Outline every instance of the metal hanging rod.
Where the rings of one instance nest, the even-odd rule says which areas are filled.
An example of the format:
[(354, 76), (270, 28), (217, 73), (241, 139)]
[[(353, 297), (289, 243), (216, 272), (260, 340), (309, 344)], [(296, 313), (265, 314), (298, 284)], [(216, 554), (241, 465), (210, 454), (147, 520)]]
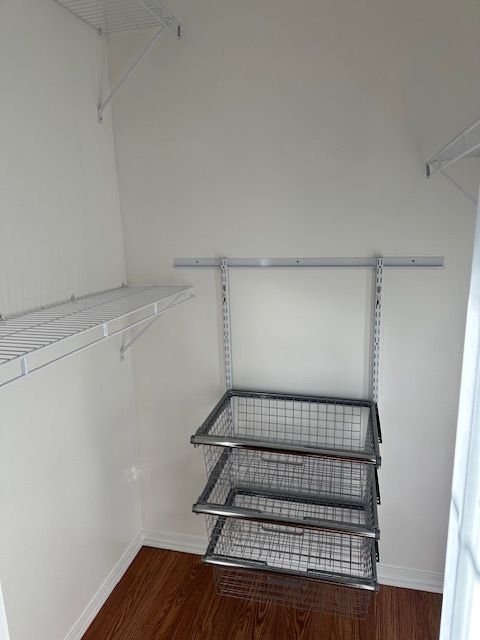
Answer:
[(480, 119), (478, 119), (452, 140), (446, 145), (434, 156), (426, 163), (426, 171), (427, 177), (431, 177), (436, 171), (443, 170), (451, 164), (460, 159), (465, 158), (480, 157)]
[[(230, 258), (226, 259), (216, 258), (174, 258), (174, 267), (184, 267), (219, 268), (223, 266), (242, 268), (282, 268), (299, 267), (316, 268), (320, 267), (329, 268), (337, 268), (341, 267), (352, 268), (358, 267), (363, 268), (377, 268), (377, 257), (363, 258), (315, 257), (317, 258)], [(425, 257), (409, 256), (407, 257), (383, 257), (383, 267), (440, 268), (444, 266), (444, 257)]]

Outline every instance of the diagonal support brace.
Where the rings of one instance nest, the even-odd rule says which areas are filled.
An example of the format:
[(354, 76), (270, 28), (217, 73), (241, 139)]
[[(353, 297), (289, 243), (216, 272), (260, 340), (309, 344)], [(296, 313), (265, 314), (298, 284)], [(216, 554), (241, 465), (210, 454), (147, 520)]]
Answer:
[(131, 328), (140, 324), (144, 324), (141, 330), (121, 347), (120, 352), (120, 359), (122, 362), (125, 358), (125, 353), (154, 323), (162, 314), (176, 304), (194, 297), (193, 293), (189, 292), (186, 298), (184, 292), (175, 297), (170, 305), (164, 308), (160, 307), (158, 301), (154, 305), (154, 311), (152, 315), (139, 321), (130, 327)]
[(478, 203), (475, 197), (474, 197), (456, 180), (451, 176), (444, 170), (440, 168), (440, 174), (445, 178), (465, 197), (470, 201), (470, 203), (477, 207)]
[[(115, 84), (106, 98), (98, 104), (98, 122), (103, 123), (103, 113), (114, 97), (128, 79), (134, 72), (151, 50), (159, 39), (164, 29), (168, 25), (164, 24), (148, 43), (120, 80)], [(177, 39), (181, 39), (181, 26), (178, 24), (176, 33)]]
[(151, 318), (149, 322), (132, 338), (121, 347), (120, 352), (120, 359), (122, 362), (125, 358), (125, 352), (145, 333), (154, 323), (160, 316), (160, 314), (157, 314)]

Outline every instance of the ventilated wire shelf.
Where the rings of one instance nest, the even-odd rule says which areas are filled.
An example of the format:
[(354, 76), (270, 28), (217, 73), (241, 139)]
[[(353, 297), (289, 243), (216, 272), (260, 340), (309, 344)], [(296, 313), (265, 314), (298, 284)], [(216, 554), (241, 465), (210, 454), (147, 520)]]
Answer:
[(457, 160), (464, 158), (480, 157), (480, 119), (478, 119), (444, 147), (432, 158), (426, 163), (427, 173), (427, 177), (433, 175), (436, 171), (444, 169)]
[(379, 442), (381, 438), (376, 404), (372, 402), (318, 397), (232, 390), (227, 392), (191, 440), (192, 444), (247, 448), (282, 453), (309, 456), (322, 456), (353, 460), (380, 465)]
[(159, 28), (167, 27), (173, 30), (178, 38), (180, 34), (180, 23), (158, 0), (54, 0), (59, 4), (70, 11), (87, 24), (98, 31), (106, 34), (135, 29), (140, 30), (153, 27)]
[(83, 297), (61, 304), (51, 306), (22, 315), (11, 317), (0, 321), (0, 386), (79, 350), (152, 319), (167, 309), (192, 297), (191, 288), (182, 286), (140, 286), (138, 287), (124, 287)]
[(339, 615), (361, 619), (366, 617), (371, 600), (372, 592), (364, 590), (328, 584), (301, 578), (291, 578), (284, 576), (254, 571), (231, 568), (215, 567), (214, 572), (216, 588), (218, 593), (223, 596), (252, 600), (263, 603), (287, 606), (309, 611), (333, 613)]
[(344, 460), (286, 455), (260, 451), (204, 446), (209, 481), (194, 507), (194, 512), (230, 516), (341, 531), (347, 531), (371, 537), (379, 537), (377, 509), (376, 469), (372, 465)]
[(326, 582), (373, 591), (377, 591), (376, 570), (376, 541), (370, 538), (351, 534), (297, 527), (288, 527), (222, 516), (218, 517), (207, 515), (206, 519), (210, 537), (210, 541), (204, 560), (211, 564), (241, 569), (251, 569), (320, 580)]

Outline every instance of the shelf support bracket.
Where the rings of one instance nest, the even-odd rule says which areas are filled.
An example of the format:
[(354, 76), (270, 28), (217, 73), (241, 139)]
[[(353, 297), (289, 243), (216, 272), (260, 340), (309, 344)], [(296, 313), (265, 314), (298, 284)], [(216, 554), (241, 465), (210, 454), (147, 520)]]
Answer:
[(189, 292), (187, 299), (183, 293), (178, 294), (173, 301), (173, 304), (165, 308), (160, 307), (158, 302), (154, 303), (153, 313), (151, 316), (141, 319), (129, 328), (132, 328), (138, 325), (142, 324), (144, 325), (130, 340), (123, 344), (120, 350), (120, 360), (124, 361), (126, 351), (151, 327), (160, 316), (177, 303), (193, 297), (193, 293)]
[[(168, 25), (164, 24), (148, 43), (118, 82), (113, 86), (108, 95), (103, 101), (101, 100), (98, 106), (98, 111), (97, 115), (99, 124), (103, 122), (103, 115), (105, 110), (116, 94), (135, 71), (154, 46), (159, 39), (164, 29)], [(181, 38), (181, 25), (179, 23), (176, 29), (177, 40)]]
[(121, 347), (120, 352), (120, 359), (122, 362), (125, 358), (125, 354), (128, 349), (149, 329), (160, 316), (156, 311), (154, 316), (145, 325), (141, 330)]
[(471, 195), (465, 188), (444, 170), (440, 168), (440, 174), (445, 178), (468, 200), (476, 207), (478, 203), (477, 202), (476, 198)]
[(26, 355), (21, 358), (20, 364), (21, 362), (21, 372), (22, 376), (24, 376), (28, 375), (29, 371), (28, 362)]

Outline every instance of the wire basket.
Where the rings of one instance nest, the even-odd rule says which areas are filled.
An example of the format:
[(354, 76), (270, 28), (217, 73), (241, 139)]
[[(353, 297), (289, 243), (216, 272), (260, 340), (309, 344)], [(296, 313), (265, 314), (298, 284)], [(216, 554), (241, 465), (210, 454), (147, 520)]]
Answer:
[(232, 568), (214, 567), (214, 574), (217, 593), (223, 596), (252, 600), (263, 603), (287, 606), (309, 611), (332, 613), (338, 615), (362, 619), (366, 617), (372, 597), (372, 592), (358, 589), (316, 582), (301, 578), (293, 578), (271, 574)]
[(191, 440), (193, 444), (248, 448), (290, 454), (330, 457), (369, 463), (380, 467), (379, 441), (381, 437), (376, 406), (374, 402), (271, 393), (231, 390), (226, 393)]
[(207, 515), (206, 519), (210, 537), (210, 541), (204, 560), (208, 563), (223, 566), (264, 571), (315, 579), (332, 583), (374, 591), (378, 589), (376, 578), (376, 541), (371, 538), (344, 533), (300, 527), (284, 526), (228, 517), (218, 517)]
[(204, 446), (209, 482), (193, 508), (194, 512), (230, 516), (344, 531), (379, 538), (377, 507), (376, 470), (372, 465), (344, 460), (289, 455), (242, 449)]
[(210, 541), (203, 561), (214, 566), (218, 592), (227, 595), (357, 617), (365, 617), (373, 593), (378, 590), (376, 567), (379, 533), (377, 512), (378, 492), (377, 469), (380, 465), (379, 443), (381, 436), (376, 404), (372, 402), (298, 395), (232, 390), (226, 393), (191, 440), (194, 445), (203, 445), (209, 481), (192, 510), (205, 514)]

